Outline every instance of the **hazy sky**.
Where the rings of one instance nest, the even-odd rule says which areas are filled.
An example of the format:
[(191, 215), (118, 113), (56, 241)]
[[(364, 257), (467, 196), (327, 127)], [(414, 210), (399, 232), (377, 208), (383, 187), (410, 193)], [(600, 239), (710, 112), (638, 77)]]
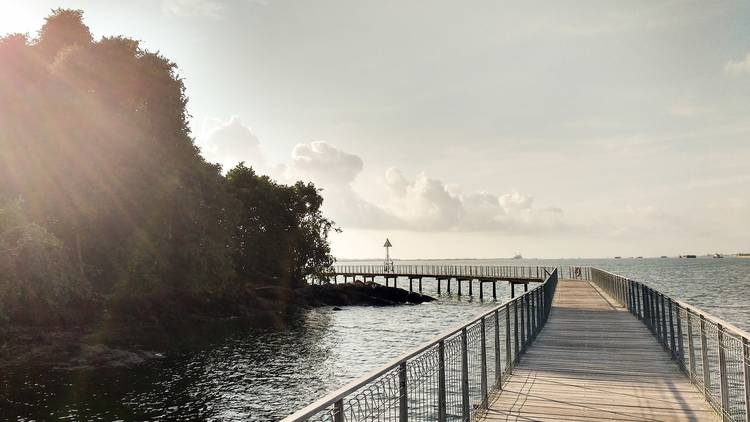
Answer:
[(282, 181), (311, 180), (323, 187), (327, 212), (344, 231), (333, 238), (334, 253), (341, 257), (380, 257), (385, 236), (391, 237), (394, 257), (504, 257), (520, 252), (529, 257), (592, 257), (750, 251), (750, 4), (746, 1), (463, 1), (101, 0), (0, 0), (0, 32), (36, 32), (50, 9), (61, 6), (83, 9), (95, 37), (123, 34), (143, 41), (144, 47), (161, 52), (179, 65), (190, 99), (193, 132), (207, 158), (230, 167), (241, 159)]

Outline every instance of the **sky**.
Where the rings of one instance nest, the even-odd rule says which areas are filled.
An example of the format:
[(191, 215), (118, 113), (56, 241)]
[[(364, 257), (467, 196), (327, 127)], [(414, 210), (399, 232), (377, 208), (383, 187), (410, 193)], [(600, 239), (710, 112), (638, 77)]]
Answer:
[(389, 236), (395, 258), (496, 258), (518, 254), (538, 258), (633, 256), (750, 252), (750, 24), (750, 3), (743, 1), (455, 1), (128, 0), (0, 0), (0, 33), (27, 32), (34, 35), (51, 9), (61, 7), (82, 9), (95, 37), (124, 35), (141, 41), (146, 50), (157, 51), (176, 62), (187, 87), (192, 133), (206, 158), (229, 169), (241, 160), (282, 182), (311, 181), (323, 189), (325, 211), (343, 231), (331, 236), (333, 252), (338, 258), (377, 258), (384, 255), (383, 242)]

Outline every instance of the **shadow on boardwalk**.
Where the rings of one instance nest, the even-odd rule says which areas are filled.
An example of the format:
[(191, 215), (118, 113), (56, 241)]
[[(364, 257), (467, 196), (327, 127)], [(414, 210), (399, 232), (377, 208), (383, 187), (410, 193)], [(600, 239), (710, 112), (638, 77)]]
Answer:
[(537, 339), (522, 357), (512, 376), (500, 392), (490, 399), (490, 406), (484, 420), (497, 421), (713, 421), (718, 419), (701, 395), (681, 372), (643, 324), (623, 309), (616, 307), (614, 300), (588, 282), (564, 280), (559, 283), (549, 321)]

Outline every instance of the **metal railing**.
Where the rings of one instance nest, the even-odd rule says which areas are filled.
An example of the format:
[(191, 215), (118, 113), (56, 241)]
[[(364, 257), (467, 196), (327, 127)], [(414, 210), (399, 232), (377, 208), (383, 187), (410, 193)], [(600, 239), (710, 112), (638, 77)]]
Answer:
[[(383, 264), (375, 265), (341, 265), (337, 264), (332, 267), (333, 272), (337, 274), (358, 275), (387, 275), (441, 277), (464, 277), (530, 279), (545, 280), (556, 268), (559, 274), (565, 274), (563, 267), (541, 266), (489, 266), (467, 265), (387, 265)], [(589, 267), (567, 267), (568, 278), (588, 278)]]
[(407, 353), (367, 375), (354, 381), (286, 418), (284, 422), (309, 421), (329, 421), (333, 422), (356, 421), (469, 421), (482, 414), (487, 407), (490, 394), (495, 390), (500, 389), (525, 350), (533, 341), (547, 320), (558, 279), (558, 270), (552, 269), (545, 281), (535, 288), (488, 311), (466, 323)]
[(674, 299), (642, 283), (592, 267), (590, 271), (592, 281), (625, 307), (645, 324), (692, 382), (704, 395), (707, 402), (717, 411), (724, 421), (747, 421), (750, 417), (750, 334), (722, 320), (683, 302)]

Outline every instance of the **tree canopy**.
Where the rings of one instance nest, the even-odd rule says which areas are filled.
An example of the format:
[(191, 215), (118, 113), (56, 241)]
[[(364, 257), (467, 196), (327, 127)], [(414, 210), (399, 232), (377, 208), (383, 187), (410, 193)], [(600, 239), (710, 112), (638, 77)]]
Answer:
[[(175, 64), (159, 54), (143, 50), (138, 42), (124, 37), (106, 37), (95, 41), (79, 10), (54, 9), (34, 40), (26, 34), (12, 34), (0, 39), (0, 205), (0, 229), (20, 224), (38, 249), (47, 264), (43, 265), (48, 282), (67, 285), (54, 300), (37, 299), (51, 305), (65, 303), (63, 296), (161, 296), (179, 292), (210, 297), (246, 284), (297, 286), (332, 263), (327, 235), (335, 226), (319, 212), (323, 199), (313, 184), (281, 185), (241, 164), (223, 177), (219, 166), (205, 161), (188, 131), (187, 96)], [(16, 289), (26, 278), (17, 276), (0, 278), (0, 289)], [(18, 246), (18, 238), (0, 233), (0, 241)], [(15, 261), (18, 268), (29, 267), (24, 261)]]

